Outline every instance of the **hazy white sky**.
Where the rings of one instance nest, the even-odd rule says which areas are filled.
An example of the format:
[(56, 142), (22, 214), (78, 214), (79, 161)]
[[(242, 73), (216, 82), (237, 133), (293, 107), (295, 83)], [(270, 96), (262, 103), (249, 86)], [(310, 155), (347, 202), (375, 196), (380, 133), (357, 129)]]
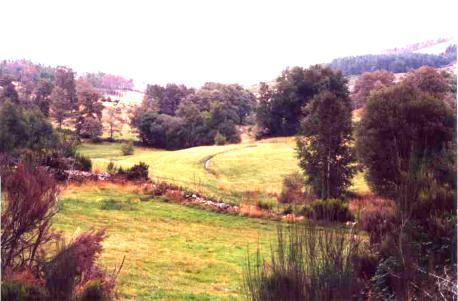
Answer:
[(370, 53), (411, 43), (442, 37), (456, 37), (456, 0), (409, 1), (405, 0), (361, 1), (285, 1), (223, 0), (103, 1), (99, 0), (85, 1), (44, 1), (2, 1), (0, 3), (0, 59), (15, 59), (26, 58), (38, 63), (70, 66), (80, 73), (100, 71), (123, 75), (134, 79), (137, 84), (174, 82), (197, 86), (206, 81), (235, 82), (250, 84), (273, 79), (287, 66), (299, 65), (304, 66), (315, 63), (327, 62), (336, 57)]

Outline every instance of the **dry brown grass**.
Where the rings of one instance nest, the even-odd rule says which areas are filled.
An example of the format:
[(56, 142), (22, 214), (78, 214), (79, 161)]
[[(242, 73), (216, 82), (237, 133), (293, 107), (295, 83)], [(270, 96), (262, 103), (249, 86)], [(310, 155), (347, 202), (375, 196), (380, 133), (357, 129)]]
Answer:
[(128, 193), (141, 194), (143, 191), (143, 187), (137, 184), (128, 182), (124, 183), (117, 183), (101, 181), (90, 181), (83, 183), (71, 183), (63, 187), (62, 186), (62, 190), (67, 193), (88, 192), (98, 193), (104, 191), (118, 191), (124, 193)]
[(373, 210), (377, 208), (384, 208), (385, 210), (394, 211), (395, 205), (394, 201), (389, 199), (383, 198), (372, 193), (368, 193), (355, 198), (350, 200), (348, 204), (349, 209), (352, 214), (357, 217), (360, 216), (361, 210)]
[(262, 218), (266, 216), (266, 212), (259, 208), (255, 205), (247, 204), (243, 204), (243, 202), (240, 206), (240, 215), (255, 218)]

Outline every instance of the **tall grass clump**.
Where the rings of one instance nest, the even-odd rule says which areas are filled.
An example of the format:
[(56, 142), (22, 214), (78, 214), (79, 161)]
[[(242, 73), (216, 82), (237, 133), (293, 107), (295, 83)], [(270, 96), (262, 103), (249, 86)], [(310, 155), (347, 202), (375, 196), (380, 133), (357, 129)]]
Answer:
[(352, 299), (359, 290), (359, 285), (352, 267), (352, 260), (359, 250), (359, 242), (351, 232), (335, 230), (322, 229), (312, 225), (302, 224), (292, 224), (285, 229), (281, 225), (277, 229), (277, 241), (272, 245), (270, 254), (267, 260), (262, 257), (259, 248), (254, 259), (248, 256), (246, 267), (244, 271), (244, 290), (248, 299), (253, 301), (264, 300), (347, 300)]

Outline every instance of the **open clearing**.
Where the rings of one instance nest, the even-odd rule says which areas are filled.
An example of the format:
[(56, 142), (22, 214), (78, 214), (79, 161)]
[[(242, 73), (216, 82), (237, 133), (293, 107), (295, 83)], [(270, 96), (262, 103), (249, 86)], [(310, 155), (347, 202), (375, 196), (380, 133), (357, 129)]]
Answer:
[[(97, 185), (69, 186), (61, 196), (60, 211), (54, 221), (54, 228), (64, 231), (68, 239), (80, 232), (90, 229), (106, 228), (108, 236), (104, 243), (104, 251), (101, 257), (102, 264), (110, 270), (119, 265), (124, 255), (126, 259), (119, 278), (119, 289), (121, 300), (241, 300), (241, 288), (242, 272), (249, 246), (250, 253), (254, 253), (259, 242), (263, 251), (269, 251), (269, 241), (274, 233), (276, 222), (226, 215), (164, 202), (156, 199), (147, 199), (137, 192), (135, 186), (121, 186), (107, 183)], [(116, 209), (104, 208), (110, 199), (123, 207)]]
[[(195, 191), (233, 203), (248, 202), (261, 198), (272, 199), (281, 191), (282, 182), (285, 175), (299, 171), (295, 150), (295, 141), (293, 137), (286, 138), (275, 138), (252, 142), (219, 146), (200, 146), (182, 150), (172, 151), (140, 147), (136, 147), (134, 155), (122, 156), (120, 143), (84, 144), (79, 147), (79, 153), (91, 158), (94, 170), (104, 170), (111, 160), (117, 166), (127, 167), (142, 161), (150, 166), (149, 174), (154, 179), (162, 180), (182, 186)], [(359, 192), (367, 192), (368, 188), (361, 173), (354, 178), (353, 190)], [(208, 159), (207, 170), (204, 166)]]

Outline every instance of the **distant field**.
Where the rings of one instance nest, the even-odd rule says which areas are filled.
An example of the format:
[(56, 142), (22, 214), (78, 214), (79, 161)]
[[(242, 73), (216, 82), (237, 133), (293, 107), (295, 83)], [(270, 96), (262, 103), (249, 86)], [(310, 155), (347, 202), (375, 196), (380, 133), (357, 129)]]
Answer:
[[(97, 185), (69, 186), (61, 197), (60, 210), (54, 221), (54, 228), (63, 231), (69, 239), (80, 232), (93, 228), (106, 228), (108, 236), (104, 243), (104, 251), (100, 262), (110, 270), (121, 263), (123, 256), (127, 256), (120, 274), (118, 286), (121, 300), (242, 300), (241, 291), (242, 271), (248, 251), (254, 253), (259, 241), (263, 251), (268, 252), (270, 239), (274, 236), (276, 222), (225, 215), (168, 203), (154, 199), (139, 201), (145, 197), (137, 193), (135, 186), (118, 186), (106, 183)], [(127, 206), (120, 210), (103, 210), (103, 204), (109, 200), (113, 200)]]
[[(119, 143), (84, 144), (79, 147), (79, 153), (92, 158), (94, 169), (104, 170), (109, 162), (113, 161), (117, 166), (130, 166), (142, 160), (150, 166), (150, 176), (155, 179), (159, 179), (174, 183), (205, 194), (215, 196), (234, 203), (253, 200), (253, 198), (267, 198), (272, 199), (281, 191), (282, 181), (285, 175), (299, 170), (295, 152), (295, 142), (293, 137), (268, 139), (254, 142), (221, 146), (203, 146), (175, 151), (170, 151), (139, 147), (135, 148), (135, 154), (128, 156), (122, 156)], [(355, 179), (353, 189), (359, 192), (366, 192), (368, 189), (361, 173)], [(207, 169), (203, 166), (208, 159)]]

